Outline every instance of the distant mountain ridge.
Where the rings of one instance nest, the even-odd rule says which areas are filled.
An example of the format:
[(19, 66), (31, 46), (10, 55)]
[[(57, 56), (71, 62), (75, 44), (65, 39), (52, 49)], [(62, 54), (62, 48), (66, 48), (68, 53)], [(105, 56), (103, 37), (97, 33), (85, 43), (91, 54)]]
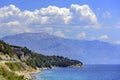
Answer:
[(60, 55), (75, 59), (79, 59), (80, 60), (84, 63), (89, 64), (120, 64), (120, 58), (119, 60), (120, 52), (120, 45), (112, 44), (109, 43), (96, 40), (92, 41), (84, 40), (75, 40), (67, 39), (63, 38), (48, 34), (49, 33), (40, 32), (42, 33), (25, 33), (9, 36), (7, 36), (1, 39), (3, 40), (10, 44), (15, 45), (22, 46), (26, 46), (30, 49), (34, 51), (35, 51), (48, 55)]

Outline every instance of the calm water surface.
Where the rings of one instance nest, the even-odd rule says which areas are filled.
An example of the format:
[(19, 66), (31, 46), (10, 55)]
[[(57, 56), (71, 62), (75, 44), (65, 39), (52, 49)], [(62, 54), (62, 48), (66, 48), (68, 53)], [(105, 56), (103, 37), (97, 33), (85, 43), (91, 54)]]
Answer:
[(34, 80), (120, 80), (120, 65), (88, 65), (83, 68), (57, 68), (49, 70), (44, 70), (40, 73), (39, 74), (35, 74), (33, 75), (37, 78)]

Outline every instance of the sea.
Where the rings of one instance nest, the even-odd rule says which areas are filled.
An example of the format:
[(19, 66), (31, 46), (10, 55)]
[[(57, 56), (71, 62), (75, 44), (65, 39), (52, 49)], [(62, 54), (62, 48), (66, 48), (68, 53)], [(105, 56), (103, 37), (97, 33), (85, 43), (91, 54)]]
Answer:
[(36, 79), (34, 80), (120, 80), (120, 65), (85, 65), (84, 67), (80, 68), (56, 68), (47, 70), (43, 70), (42, 72), (37, 74), (33, 74), (34, 77), (35, 75)]

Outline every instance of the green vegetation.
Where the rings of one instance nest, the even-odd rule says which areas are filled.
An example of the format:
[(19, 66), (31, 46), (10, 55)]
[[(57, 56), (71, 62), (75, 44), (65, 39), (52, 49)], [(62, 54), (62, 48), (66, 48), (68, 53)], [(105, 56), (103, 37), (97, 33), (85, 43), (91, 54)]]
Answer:
[[(37, 67), (41, 68), (43, 67), (47, 67), (51, 68), (52, 66), (59, 67), (65, 67), (73, 65), (80, 64), (82, 65), (82, 62), (76, 60), (72, 60), (67, 58), (65, 58), (61, 56), (54, 56), (56, 55), (52, 56), (46, 56), (41, 54), (35, 53), (30, 50), (26, 47), (22, 47), (9, 45), (2, 41), (0, 41), (0, 52), (1, 50), (4, 54), (8, 54), (11, 58), (11, 56), (17, 55), (17, 56), (19, 59), (20, 60), (26, 63), (27, 65), (32, 67), (36, 69)], [(18, 66), (22, 66), (20, 64), (16, 63), (7, 63), (7, 65), (11, 68), (9, 69), (16, 70), (20, 70), (22, 69)], [(17, 53), (12, 50), (11, 47), (20, 50), (20, 52), (18, 51)]]
[(19, 76), (14, 73), (7, 70), (1, 67), (0, 68), (0, 80), (24, 80), (24, 76)]
[(77, 60), (73, 60), (66, 58), (65, 58), (61, 56), (54, 56), (56, 55), (52, 56), (44, 56), (44, 55), (31, 52), (30, 52), (29, 56), (30, 55), (29, 59), (28, 59), (25, 61), (27, 65), (28, 65), (34, 68), (39, 67), (40, 68), (44, 67), (48, 67), (51, 68), (52, 66), (57, 67), (67, 67), (73, 65), (79, 64), (82, 65), (82, 62), (81, 62)]
[(0, 59), (1, 60), (2, 60), (1, 56)]
[(6, 44), (5, 42), (0, 40), (0, 52), (4, 52), (2, 53), (7, 54), (11, 57), (13, 57), (14, 54), (10, 46), (11, 45)]
[(4, 63), (13, 71), (20, 71), (24, 70), (24, 68), (22, 64), (18, 62), (11, 62), (7, 63)]
[[(13, 72), (18, 71), (23, 71), (27, 69), (26, 65), (23, 65), (26, 63), (30, 68), (30, 66), (35, 69), (38, 68), (45, 68), (60, 67), (66, 67), (74, 65), (80, 64), (80, 66), (82, 66), (82, 62), (81, 62), (77, 60), (73, 60), (60, 56), (47, 56), (33, 52), (26, 47), (21, 47), (17, 46), (9, 45), (2, 41), (0, 41), (0, 51), (4, 56), (4, 54), (8, 54), (10, 58), (11, 59), (6, 59), (7, 61), (11, 61), (9, 62), (4, 63), (9, 67), (10, 70), (12, 70), (12, 73), (11, 71), (7, 71), (7, 70), (1, 67), (0, 68), (0, 79), (5, 80), (24, 80), (24, 77), (22, 76), (18, 76)], [(0, 59), (1, 61), (1, 56)], [(3, 60), (5, 60), (4, 58)], [(18, 62), (19, 61), (21, 62)]]

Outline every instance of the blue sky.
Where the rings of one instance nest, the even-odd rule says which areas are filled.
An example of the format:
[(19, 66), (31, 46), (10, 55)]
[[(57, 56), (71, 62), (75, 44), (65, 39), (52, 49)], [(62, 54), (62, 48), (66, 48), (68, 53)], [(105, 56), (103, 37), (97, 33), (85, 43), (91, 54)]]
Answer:
[(120, 12), (119, 8), (120, 8), (119, 4), (120, 2), (119, 0), (75, 0), (36, 0), (38, 1), (32, 0), (0, 0), (0, 25), (1, 23), (0, 30), (0, 37), (3, 37), (7, 35), (11, 35), (20, 33), (25, 32), (36, 32), (45, 31), (50, 33), (51, 34), (67, 38), (78, 39), (82, 39), (93, 40), (95, 39), (108, 42), (120, 44), (120, 38), (119, 34), (120, 30), (120, 18), (119, 16)]

